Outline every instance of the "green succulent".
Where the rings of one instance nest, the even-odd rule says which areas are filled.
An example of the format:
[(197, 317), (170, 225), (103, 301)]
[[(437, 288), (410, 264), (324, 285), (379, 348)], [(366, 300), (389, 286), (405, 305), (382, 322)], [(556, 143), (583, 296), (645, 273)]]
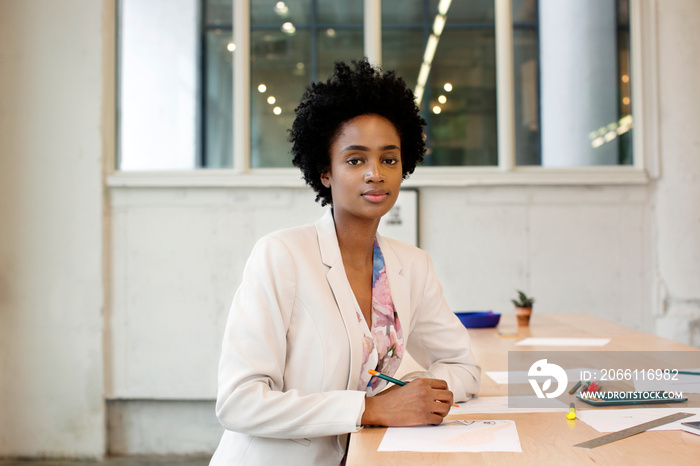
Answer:
[(511, 300), (516, 307), (531, 308), (535, 300), (533, 297), (528, 297), (523, 291), (517, 290), (518, 294), (518, 300), (513, 299)]

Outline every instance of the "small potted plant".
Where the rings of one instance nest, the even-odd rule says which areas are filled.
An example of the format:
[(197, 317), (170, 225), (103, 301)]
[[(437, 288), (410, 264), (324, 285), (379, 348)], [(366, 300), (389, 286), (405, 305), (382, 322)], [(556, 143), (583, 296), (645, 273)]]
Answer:
[(515, 306), (515, 310), (518, 324), (518, 326), (528, 326), (530, 318), (532, 311), (532, 307), (535, 299), (526, 295), (523, 291), (517, 290), (518, 294), (518, 299), (513, 299), (511, 300)]

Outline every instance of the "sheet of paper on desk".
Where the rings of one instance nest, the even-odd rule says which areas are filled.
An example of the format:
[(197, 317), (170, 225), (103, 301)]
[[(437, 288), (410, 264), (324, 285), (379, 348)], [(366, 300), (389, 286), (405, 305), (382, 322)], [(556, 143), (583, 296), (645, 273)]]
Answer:
[(610, 342), (610, 338), (575, 338), (559, 337), (545, 338), (529, 337), (516, 342), (516, 346), (603, 346)]
[[(509, 396), (487, 396), (485, 397), (474, 397), (467, 402), (459, 403), (459, 407), (451, 407), (449, 414), (481, 414), (490, 413), (488, 414), (543, 412), (560, 412), (564, 413), (568, 411), (569, 406), (561, 401), (554, 399), (548, 400), (552, 407), (526, 408), (508, 408)], [(516, 398), (527, 398), (525, 397), (510, 397), (512, 401), (517, 402)]]
[[(688, 393), (700, 393), (700, 375), (683, 374), (670, 372), (669, 376), (671, 380), (635, 380), (634, 385), (636, 391), (648, 391), (661, 390)], [(694, 372), (700, 374), (700, 367), (693, 369), (682, 369), (683, 371)]]
[(673, 408), (644, 408), (622, 409), (580, 409), (576, 411), (576, 417), (595, 429), (600, 432), (614, 432), (631, 427), (666, 416), (680, 412), (693, 413), (695, 416), (667, 424), (651, 429), (652, 430), (681, 430), (680, 423), (683, 422), (700, 421), (700, 408), (688, 408), (680, 405)]
[(463, 421), (445, 420), (442, 424), (435, 426), (407, 427), (396, 427), (388, 428), (377, 451), (453, 452), (522, 452), (514, 420), (487, 420)]
[[(529, 376), (527, 371), (486, 371), (486, 375), (496, 382), (498, 384), (529, 384)], [(578, 380), (582, 371), (592, 371), (595, 369), (589, 368), (572, 368), (565, 371), (569, 380)]]

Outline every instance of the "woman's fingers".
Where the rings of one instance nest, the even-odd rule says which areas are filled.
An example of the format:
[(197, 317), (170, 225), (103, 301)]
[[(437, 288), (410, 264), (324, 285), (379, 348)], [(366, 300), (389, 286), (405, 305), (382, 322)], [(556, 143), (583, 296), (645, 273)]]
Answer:
[(448, 414), (453, 401), (453, 393), (447, 389), (447, 383), (439, 379), (415, 379), (406, 385), (382, 392), (376, 396), (367, 399), (363, 419), (364, 424), (395, 426), (428, 425), (440, 424), (443, 418)]
[(429, 383), (432, 388), (440, 390), (447, 390), (448, 388), (447, 382), (441, 379), (415, 379), (414, 381), (420, 380)]

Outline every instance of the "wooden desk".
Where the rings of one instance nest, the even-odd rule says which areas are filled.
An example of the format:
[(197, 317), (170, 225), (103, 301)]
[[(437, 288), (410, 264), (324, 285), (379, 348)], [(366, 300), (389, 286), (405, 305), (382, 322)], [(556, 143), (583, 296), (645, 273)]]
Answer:
[[(377, 452), (386, 428), (365, 428), (351, 435), (347, 465), (352, 466), (383, 465), (406, 465), (519, 464), (696, 464), (700, 450), (700, 436), (680, 431), (663, 431), (647, 432), (593, 449), (574, 448), (575, 444), (603, 435), (580, 420), (568, 421), (563, 413), (515, 413), (511, 414), (485, 414), (451, 415), (447, 419), (506, 419), (515, 421), (523, 453), (490, 452), (471, 453)], [(517, 329), (514, 315), (504, 315), (498, 328), (482, 329), (471, 329), (472, 347), (483, 372), (508, 370), (508, 351), (566, 351), (574, 348), (553, 347), (515, 346), (516, 342), (525, 337), (610, 337), (612, 342), (602, 347), (586, 347), (585, 351), (697, 351), (700, 367), (700, 349), (629, 329), (614, 323), (579, 314), (538, 314), (534, 313), (529, 327)], [(507, 396), (507, 385), (498, 385), (482, 373), (480, 396)], [(677, 408), (681, 412), (686, 403), (655, 406)], [(699, 399), (698, 395), (687, 394), (693, 403)], [(519, 332), (516, 338), (498, 335)]]

